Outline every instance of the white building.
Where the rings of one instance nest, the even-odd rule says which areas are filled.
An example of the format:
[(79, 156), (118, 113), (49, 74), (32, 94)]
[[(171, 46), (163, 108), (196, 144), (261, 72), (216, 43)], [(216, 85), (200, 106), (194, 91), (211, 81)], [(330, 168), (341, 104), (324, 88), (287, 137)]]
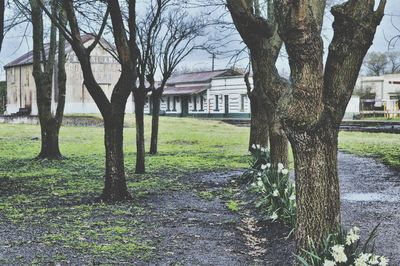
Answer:
[[(161, 101), (160, 112), (162, 114), (176, 116), (212, 117), (219, 118), (250, 118), (250, 102), (247, 96), (247, 90), (243, 74), (235, 70), (229, 69), (222, 70), (197, 72), (180, 74), (173, 77), (168, 81)], [(151, 113), (151, 107), (150, 98), (148, 96), (144, 112)]]
[[(6, 114), (13, 114), (23, 110), (23, 114), (37, 115), (38, 113), (36, 98), (36, 87), (32, 73), (33, 69), (33, 56), (31, 51), (11, 62), (5, 66), (7, 89), (7, 95)], [(67, 75), (65, 109), (65, 114), (90, 113), (100, 113), (92, 98), (83, 84), (83, 76), (79, 62), (70, 45), (66, 43), (66, 54), (67, 58), (65, 67)], [(104, 91), (108, 98), (110, 99), (112, 91), (120, 75), (120, 64), (104, 49), (99, 44), (93, 51), (91, 55), (92, 68), (95, 78)], [(58, 88), (57, 83), (57, 71), (54, 70), (53, 77), (52, 110), (56, 110)], [(90, 45), (95, 38), (88, 35), (82, 37), (86, 47)], [(133, 112), (133, 106), (132, 96), (130, 96), (126, 108), (126, 112)], [(49, 45), (45, 46), (46, 53), (48, 53)], [(105, 41), (102, 45), (108, 45)]]

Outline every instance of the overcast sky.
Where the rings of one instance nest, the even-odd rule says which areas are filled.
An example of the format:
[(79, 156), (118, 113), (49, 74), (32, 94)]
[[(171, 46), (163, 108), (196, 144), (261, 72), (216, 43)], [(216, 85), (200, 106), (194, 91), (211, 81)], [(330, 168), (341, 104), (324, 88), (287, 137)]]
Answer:
[[(31, 40), (31, 28), (24, 25), (15, 28), (5, 36), (4, 42), (0, 56), (0, 80), (4, 80), (5, 78), (3, 66), (29, 51), (32, 49)], [(388, 39), (400, 34), (393, 25), (393, 24), (400, 28), (400, 0), (388, 0), (384, 18), (376, 33), (374, 43), (370, 50), (371, 51), (379, 51), (383, 52), (388, 50)], [(185, 60), (180, 67), (188, 69), (211, 69), (211, 64), (212, 60), (210, 55), (205, 52), (198, 51)], [(332, 32), (331, 27), (332, 19), (328, 14), (325, 19), (325, 23), (323, 35), (325, 36), (325, 46), (328, 47)], [(229, 67), (229, 57), (220, 55), (222, 56), (217, 56), (215, 63), (215, 68), (218, 69)], [(289, 71), (287, 64), (287, 58), (283, 56), (278, 61), (278, 68), (283, 74), (287, 75)], [(227, 49), (231, 50), (235, 49), (239, 49), (243, 46), (238, 42), (234, 42)], [(246, 67), (248, 63), (248, 60), (243, 60), (237, 63), (237, 67)], [(215, 30), (211, 28), (208, 29), (209, 34), (215, 34)], [(400, 50), (400, 40), (399, 44), (393, 49)], [(237, 40), (241, 39), (238, 35)], [(25, 34), (26, 38), (22, 38)]]

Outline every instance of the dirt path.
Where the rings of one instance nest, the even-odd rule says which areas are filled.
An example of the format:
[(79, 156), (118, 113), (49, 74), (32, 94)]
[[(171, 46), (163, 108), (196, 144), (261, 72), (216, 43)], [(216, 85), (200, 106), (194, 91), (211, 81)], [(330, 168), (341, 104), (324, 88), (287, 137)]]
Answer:
[[(261, 222), (254, 205), (252, 195), (244, 191), (235, 180), (241, 174), (240, 170), (228, 172), (202, 173), (188, 173), (179, 179), (183, 186), (148, 195), (138, 202), (145, 212), (127, 219), (137, 219), (146, 226), (140, 229), (142, 237), (150, 241), (154, 247), (153, 255), (145, 260), (131, 259), (126, 265), (291, 265), (293, 249), (293, 239), (286, 240), (289, 229), (277, 223)], [(358, 225), (364, 234), (370, 231), (377, 223), (381, 223), (377, 245), (377, 253), (385, 255), (391, 260), (390, 265), (400, 265), (400, 175), (372, 159), (362, 158), (340, 152), (339, 157), (339, 169), (341, 178), (342, 208), (343, 223), (347, 226)], [(0, 265), (21, 265), (30, 264), (35, 254), (40, 254), (47, 265), (55, 265), (54, 254), (61, 254), (67, 262), (60, 265), (87, 265), (100, 264), (105, 261), (92, 258), (90, 254), (76, 253), (73, 248), (67, 248), (60, 246), (49, 247), (37, 242), (38, 237), (45, 228), (20, 228), (16, 225), (0, 223)], [(235, 206), (228, 208), (226, 204), (233, 201), (238, 204), (239, 210), (235, 211)], [(116, 265), (125, 265), (121, 262)]]

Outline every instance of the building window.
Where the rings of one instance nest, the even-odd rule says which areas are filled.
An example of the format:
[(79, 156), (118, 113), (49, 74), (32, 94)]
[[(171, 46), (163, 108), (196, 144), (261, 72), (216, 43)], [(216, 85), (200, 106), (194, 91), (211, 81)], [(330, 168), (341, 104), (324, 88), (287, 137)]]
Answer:
[(195, 94), (193, 97), (193, 111), (197, 111), (197, 97)]
[(217, 95), (215, 95), (215, 107), (214, 111), (219, 111), (219, 96)]
[(176, 111), (176, 106), (177, 98), (175, 95), (173, 98), (173, 107), (172, 111)]
[(245, 103), (246, 95), (244, 94), (241, 95), (240, 110), (242, 112), (244, 112), (245, 107)]
[(204, 111), (204, 99), (203, 95), (200, 95), (200, 111)]
[(170, 97), (167, 97), (167, 111), (170, 111)]

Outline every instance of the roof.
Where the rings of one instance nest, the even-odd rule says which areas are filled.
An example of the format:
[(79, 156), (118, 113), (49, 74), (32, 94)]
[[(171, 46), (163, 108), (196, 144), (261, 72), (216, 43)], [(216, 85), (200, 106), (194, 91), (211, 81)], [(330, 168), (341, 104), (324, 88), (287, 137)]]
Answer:
[(195, 72), (179, 74), (172, 77), (168, 80), (167, 84), (171, 85), (175, 84), (190, 83), (199, 83), (210, 82), (214, 78), (225, 76), (233, 76), (242, 75), (242, 73), (236, 70), (230, 69), (223, 69), (225, 70), (205, 71)]
[(206, 90), (211, 86), (206, 85), (202, 85), (200, 86), (194, 86), (176, 87), (166, 87), (164, 90), (164, 95), (185, 95), (196, 94)]
[[(33, 50), (32, 50), (27, 53), (23, 55), (9, 63), (4, 66), (5, 69), (17, 66), (28, 65), (33, 64)], [(89, 35), (83, 35), (82, 38), (83, 43), (85, 43), (90, 40), (94, 38), (93, 36)], [(48, 55), (50, 47), (49, 43), (45, 44), (44, 43), (44, 48), (46, 56)], [(69, 43), (67, 42), (66, 41), (65, 48), (65, 52), (68, 53), (71, 51), (71, 47)]]

